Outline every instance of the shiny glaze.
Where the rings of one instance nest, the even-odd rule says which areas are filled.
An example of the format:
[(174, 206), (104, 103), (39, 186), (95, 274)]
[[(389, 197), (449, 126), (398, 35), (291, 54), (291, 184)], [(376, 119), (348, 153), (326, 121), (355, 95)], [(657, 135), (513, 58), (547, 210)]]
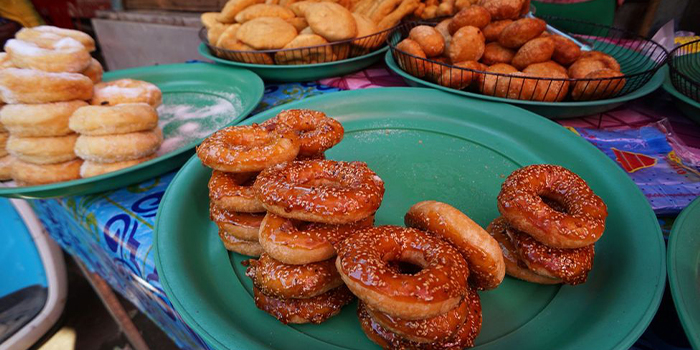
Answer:
[(247, 173), (228, 173), (214, 170), (208, 184), (210, 201), (221, 208), (234, 211), (257, 212), (264, 212), (265, 210), (261, 203), (258, 201), (252, 188), (257, 173), (253, 172)]
[[(539, 241), (551, 247), (560, 248), (579, 248), (595, 243), (604, 232), (607, 208), (601, 198), (594, 194), (585, 181), (563, 166), (546, 165), (531, 165), (514, 171), (505, 181), (498, 196), (498, 209), (511, 226), (529, 234)], [(565, 212), (558, 211), (547, 205), (541, 197), (546, 197), (560, 204), (565, 208)]]
[(310, 160), (289, 162), (267, 168), (259, 174), (253, 186), (257, 197), (263, 204), (267, 210), (283, 217), (307, 221), (334, 224), (345, 224), (358, 221), (372, 215), (379, 208), (384, 192), (384, 183), (364, 162), (347, 162), (327, 160)]
[(291, 323), (309, 323), (320, 324), (341, 311), (342, 307), (351, 302), (354, 298), (353, 294), (345, 286), (341, 286), (325, 293), (312, 298), (302, 299), (281, 299), (265, 295), (258, 288), (254, 287), (254, 298), (256, 306), (279, 320), (284, 324)]
[(249, 260), (249, 265), (246, 274), (253, 282), (255, 286), (267, 295), (279, 298), (310, 298), (324, 293), (343, 284), (334, 264), (334, 260), (329, 260), (303, 265), (288, 265), (275, 260), (263, 252), (258, 260)]
[(282, 111), (276, 116), (264, 122), (261, 125), (271, 130), (282, 130), (291, 129), (298, 133), (301, 144), (299, 154), (303, 156), (314, 156), (322, 153), (335, 145), (341, 141), (345, 131), (339, 122), (332, 118), (327, 117), (323, 112), (305, 109), (293, 109)]
[(224, 223), (249, 228), (259, 228), (266, 213), (243, 213), (226, 210), (219, 207), (212, 203), (210, 206), (210, 219), (217, 223)]

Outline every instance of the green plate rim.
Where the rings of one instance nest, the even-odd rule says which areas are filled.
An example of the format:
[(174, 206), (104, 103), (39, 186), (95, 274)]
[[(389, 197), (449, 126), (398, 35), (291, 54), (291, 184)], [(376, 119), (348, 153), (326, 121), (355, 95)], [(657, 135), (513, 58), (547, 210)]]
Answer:
[(292, 65), (267, 65), (246, 63), (222, 59), (211, 54), (206, 44), (200, 43), (198, 50), (199, 54), (215, 62), (232, 66), (250, 69), (281, 70), (296, 70), (312, 68), (331, 67), (345, 64), (370, 58), (379, 55), (383, 52), (388, 50), (388, 45), (367, 54), (351, 58), (336, 61), (312, 64)]
[(662, 85), (663, 89), (676, 98), (687, 104), (699, 109), (700, 111), (700, 103), (683, 94), (675, 88), (671, 80), (670, 75), (670, 71), (667, 65), (665, 65), (660, 69), (664, 69), (664, 79)]
[[(664, 241), (658, 223), (653, 229), (655, 234), (660, 256), (658, 270), (658, 281), (648, 306), (633, 328), (615, 345), (614, 349), (627, 350), (641, 336), (651, 322), (656, 313), (661, 302), (665, 287), (666, 279), (666, 263)], [(259, 119), (266, 117), (283, 109), (294, 108), (302, 108), (310, 101), (314, 101), (338, 94), (344, 94), (349, 98), (368, 93), (376, 94), (380, 91), (395, 91), (399, 93), (403, 91), (409, 92), (416, 89), (423, 90), (422, 94), (440, 93), (449, 98), (460, 98), (455, 95), (424, 88), (399, 87), (393, 88), (353, 90), (318, 96), (313, 97), (276, 107), (247, 119), (246, 122), (255, 122)], [(187, 310), (171, 289), (166, 274), (159, 272), (161, 284), (166, 294), (176, 310), (187, 324), (209, 344), (215, 344), (217, 348), (229, 348), (213, 337), (207, 330), (202, 328), (196, 320)], [(198, 165), (198, 159), (195, 155), (186, 163), (176, 175), (166, 190), (161, 202), (156, 218), (156, 226), (154, 234), (155, 253), (154, 255), (157, 271), (165, 271), (161, 262), (161, 246), (160, 232), (163, 208), (168, 205), (175, 185), (183, 174), (185, 169)], [(598, 154), (600, 161), (607, 163), (612, 171), (618, 173), (618, 177), (625, 178), (637, 200), (647, 202), (648, 212), (656, 223), (656, 218), (641, 191), (623, 171), (609, 158), (588, 142), (572, 133), (568, 134), (561, 134), (591, 151), (591, 155)], [(531, 118), (531, 123), (540, 125), (546, 129), (556, 130), (552, 127), (561, 128), (559, 124), (526, 110), (519, 110)], [(235, 330), (230, 330), (242, 338), (253, 343), (248, 334)], [(563, 130), (557, 128), (557, 132)]]
[[(42, 197), (41, 194), (45, 192), (51, 192), (65, 188), (87, 184), (125, 175), (181, 155), (186, 152), (190, 151), (204, 139), (192, 141), (193, 142), (174, 151), (128, 168), (92, 177), (50, 184), (24, 187), (8, 187), (0, 185), (0, 197), (11, 196), (17, 196), (39, 198), (49, 198), (57, 196)], [(161, 65), (132, 68), (105, 72), (103, 77), (104, 81), (123, 78), (144, 73), (150, 73), (154, 71), (184, 67), (190, 68), (204, 65), (210, 69), (217, 66), (215, 65), (203, 62), (185, 63)], [(244, 119), (255, 109), (262, 99), (264, 94), (264, 84), (261, 78), (249, 70), (243, 69), (237, 69), (237, 71), (226, 70), (224, 73), (242, 74), (247, 75), (246, 80), (249, 84), (246, 88), (253, 90), (254, 95), (258, 96), (251, 105), (243, 109), (239, 117), (227, 125), (232, 125), (238, 123)], [(81, 193), (75, 193), (72, 195), (78, 195)]]
[(557, 108), (562, 108), (600, 106), (617, 104), (642, 97), (656, 90), (663, 82), (663, 76), (657, 71), (648, 82), (638, 89), (626, 95), (620, 96), (615, 98), (602, 100), (575, 102), (546, 102), (510, 99), (491, 96), (465, 91), (448, 88), (413, 76), (400, 69), (393, 57), (390, 50), (385, 55), (385, 62), (392, 71), (404, 78), (424, 86), (427, 86), (454, 94), (472, 98), (517, 105)]
[[(700, 197), (696, 197), (681, 213), (676, 219), (672, 228), (668, 244), (667, 263), (669, 285), (676, 310), (682, 325), (689, 341), (694, 349), (700, 349), (700, 329), (693, 329), (693, 325), (689, 303), (695, 303), (695, 309), (700, 309), (700, 301), (698, 298), (698, 288), (694, 291), (683, 291), (681, 284), (681, 280), (691, 278), (688, 276), (679, 276), (677, 271), (680, 255), (687, 256), (687, 251), (699, 248), (683, 244), (685, 236), (689, 235), (693, 233), (698, 234), (698, 228), (689, 227), (687, 223), (693, 215), (700, 216)], [(696, 250), (696, 255), (700, 254), (700, 251)]]

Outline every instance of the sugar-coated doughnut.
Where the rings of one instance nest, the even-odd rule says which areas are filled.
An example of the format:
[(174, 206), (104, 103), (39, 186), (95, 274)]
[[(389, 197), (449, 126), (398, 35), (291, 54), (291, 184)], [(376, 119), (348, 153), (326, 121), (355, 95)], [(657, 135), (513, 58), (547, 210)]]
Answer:
[(92, 83), (96, 84), (102, 81), (104, 71), (102, 66), (100, 62), (93, 58), (92, 57), (90, 65), (84, 70), (80, 73), (91, 79)]
[[(584, 180), (570, 170), (556, 165), (541, 164), (523, 167), (511, 173), (502, 185), (498, 198), (498, 208), (502, 215), (511, 226), (530, 235), (547, 246), (555, 248), (579, 248), (593, 244), (600, 238), (605, 229), (605, 220), (607, 216), (607, 206), (590, 188)], [(558, 203), (564, 207), (564, 211), (557, 211), (543, 201), (543, 197)]]
[(299, 152), (300, 144), (299, 138), (296, 133), (289, 131), (280, 132), (270, 131), (258, 125), (232, 126), (219, 130), (204, 140), (196, 149), (196, 153), (204, 165), (216, 170), (227, 172), (256, 172), (276, 164), (293, 160)]
[(96, 162), (107, 163), (118, 162), (143, 158), (156, 152), (160, 146), (163, 140), (163, 135), (159, 128), (153, 130), (123, 134), (113, 135), (102, 135), (98, 136), (80, 135), (75, 144), (75, 152), (80, 158)]
[(258, 232), (265, 214), (263, 213), (241, 213), (227, 210), (219, 207), (212, 203), (210, 205), (210, 219), (216, 223), (220, 230), (220, 232), (224, 232), (229, 235), (241, 240), (252, 241), (258, 242)]
[(131, 79), (120, 79), (114, 81), (97, 83), (94, 87), (94, 94), (91, 101), (91, 105), (98, 105), (103, 106), (107, 105), (112, 106), (127, 103), (146, 103), (154, 107), (158, 107), (162, 102), (162, 92), (157, 86), (149, 82)]
[(320, 154), (332, 147), (341, 141), (345, 131), (339, 122), (332, 118), (327, 117), (323, 112), (305, 109), (292, 109), (290, 110), (284, 110), (274, 117), (264, 122), (261, 126), (275, 130), (286, 129), (290, 129), (298, 133), (301, 144), (300, 148), (299, 155), (304, 156), (310, 156)]
[(364, 162), (347, 162), (327, 160), (311, 160), (287, 162), (267, 168), (259, 174), (253, 186), (257, 196), (267, 210), (283, 217), (306, 221), (333, 224), (346, 224), (358, 221), (373, 215), (379, 207), (384, 193), (384, 183)]
[(75, 73), (53, 73), (30, 69), (8, 68), (6, 69), (0, 69), (0, 99), (6, 103), (13, 104), (23, 103), (34, 104), (64, 101), (79, 100), (89, 100), (93, 94), (93, 83), (89, 78), (81, 74)]
[(158, 123), (158, 113), (152, 106), (146, 103), (126, 103), (113, 106), (84, 106), (76, 110), (70, 118), (69, 125), (70, 129), (82, 135), (104, 135), (123, 134), (151, 130), (157, 127)]
[(445, 203), (433, 201), (425, 201), (414, 204), (405, 215), (405, 223), (407, 227), (414, 227), (433, 234), (454, 245), (467, 261), (470, 272), (469, 276), (471, 284), (478, 289), (488, 290), (496, 288), (502, 281), (505, 275), (505, 265), (501, 251), (497, 241), (490, 236), (484, 229), (459, 210)]
[(9, 153), (20, 161), (36, 164), (53, 164), (66, 162), (78, 158), (74, 152), (74, 147), (78, 136), (74, 134), (64, 136), (44, 137), (19, 137), (11, 134), (7, 142), (6, 148)]
[(318, 296), (342, 285), (343, 283), (335, 267), (333, 259), (304, 265), (288, 265), (273, 259), (267, 253), (261, 253), (259, 260), (249, 260), (246, 275), (251, 278), (255, 286), (268, 296), (285, 299), (304, 299)]
[(12, 178), (21, 185), (39, 185), (74, 180), (80, 178), (80, 167), (83, 160), (77, 159), (63, 163), (51, 164), (32, 164), (15, 159), (12, 163), (11, 170)]
[(308, 323), (319, 324), (336, 315), (341, 311), (342, 307), (351, 302), (354, 298), (353, 294), (345, 286), (341, 286), (325, 293), (311, 298), (303, 299), (283, 299), (277, 298), (263, 294), (258, 288), (254, 287), (254, 298), (256, 306), (279, 320), (285, 324), (291, 323), (296, 324)]
[[(467, 279), (469, 272), (467, 263), (459, 252), (448, 243), (417, 229), (394, 226), (382, 226), (370, 228), (358, 229), (355, 233), (341, 242), (337, 248), (336, 266), (348, 288), (364, 302), (374, 309), (387, 314), (409, 320), (424, 319), (442, 314), (456, 307), (467, 294)], [(411, 274), (401, 273), (400, 269), (390, 264), (408, 263), (420, 267), (421, 271)]]
[(112, 172), (131, 167), (155, 158), (155, 154), (153, 154), (142, 158), (112, 163), (101, 163), (90, 161), (84, 161), (81, 167), (80, 172), (81, 177), (86, 178), (100, 175)]
[(23, 28), (15, 34), (16, 38), (22, 40), (32, 42), (42, 47), (48, 47), (60, 39), (68, 37), (80, 42), (85, 48), (89, 52), (95, 51), (95, 41), (88, 34), (75, 30), (67, 29), (44, 25), (30, 28)]
[(210, 201), (215, 205), (226, 210), (240, 212), (250, 212), (254, 213), (261, 212), (266, 212), (261, 202), (256, 198), (252, 186), (258, 173), (227, 173), (216, 170), (214, 170), (208, 184)]
[(62, 38), (49, 47), (45, 48), (30, 42), (15, 39), (11, 39), (6, 42), (4, 48), (13, 64), (20, 68), (34, 69), (49, 72), (61, 72), (78, 73), (83, 71), (91, 64), (91, 58), (89, 53), (81, 43), (71, 38)]
[(354, 223), (343, 225), (333, 225), (303, 222), (287, 219), (268, 212), (260, 225), (259, 236), (259, 241), (265, 250), (272, 257), (284, 263), (299, 265), (328, 260), (336, 255), (335, 245), (354, 232), (357, 228), (371, 227), (374, 221), (373, 216)]
[(12, 165), (14, 161), (14, 157), (10, 155), (6, 155), (1, 157), (0, 158), (0, 181), (3, 181), (12, 179)]
[(41, 104), (20, 104), (8, 105), (0, 110), (0, 121), (14, 136), (29, 137), (61, 136), (69, 134), (73, 132), (69, 127), (69, 120), (72, 114), (79, 108), (87, 105), (86, 101), (78, 100), (73, 101), (57, 102)]
[(223, 230), (219, 230), (219, 236), (223, 243), (225, 248), (229, 251), (248, 256), (257, 257), (263, 253), (263, 249), (257, 241), (252, 241), (242, 240), (235, 237), (229, 234)]

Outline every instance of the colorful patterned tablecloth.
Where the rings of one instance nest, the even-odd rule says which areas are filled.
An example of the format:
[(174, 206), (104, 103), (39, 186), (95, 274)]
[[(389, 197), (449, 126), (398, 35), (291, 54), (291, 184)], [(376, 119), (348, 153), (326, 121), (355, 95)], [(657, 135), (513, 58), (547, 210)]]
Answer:
[[(118, 292), (137, 306), (139, 310), (150, 317), (181, 349), (193, 349), (206, 348), (205, 344), (181, 319), (163, 291), (155, 266), (153, 252), (153, 231), (156, 213), (161, 199), (175, 173), (170, 173), (148, 181), (117, 190), (98, 194), (30, 201), (49, 234), (69, 253), (83, 261), (88, 268), (101, 276)], [(612, 112), (581, 119), (566, 121), (566, 125), (600, 128), (612, 128), (642, 124), (664, 118), (669, 118), (686, 142), (693, 147), (700, 147), (700, 129), (695, 125), (687, 124), (668, 104), (665, 96), (655, 93), (654, 98), (636, 102)], [(265, 96), (255, 113), (277, 105), (319, 94), (330, 93), (344, 89), (367, 88), (381, 86), (404, 86), (400, 78), (390, 73), (383, 66), (379, 65), (364, 71), (341, 78), (328, 79), (318, 83), (272, 84), (266, 86)], [(670, 298), (665, 297), (660, 313), (663, 319), (657, 318), (645, 334), (632, 349), (689, 349), (688, 344), (677, 321)], [(665, 232), (669, 230), (673, 218), (659, 219)]]

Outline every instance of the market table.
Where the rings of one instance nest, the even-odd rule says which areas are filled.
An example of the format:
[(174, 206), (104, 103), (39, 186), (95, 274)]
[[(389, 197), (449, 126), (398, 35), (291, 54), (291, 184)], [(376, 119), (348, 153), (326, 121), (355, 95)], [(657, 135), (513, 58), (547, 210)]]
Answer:
[[(156, 178), (113, 191), (89, 195), (29, 201), (49, 234), (68, 252), (109, 283), (111, 287), (133, 303), (139, 310), (150, 317), (181, 349), (207, 348), (206, 344), (181, 319), (163, 291), (155, 265), (153, 251), (153, 233), (156, 214), (162, 197), (176, 172), (172, 172)], [(677, 111), (668, 95), (659, 90), (647, 98), (641, 99), (604, 114), (561, 121), (563, 125), (570, 127), (612, 130), (639, 127), (667, 118), (680, 139), (688, 146), (687, 151), (700, 159), (700, 127), (685, 118)], [(360, 72), (337, 78), (325, 79), (319, 82), (266, 85), (264, 98), (253, 114), (278, 105), (316, 95), (336, 92), (341, 90), (406, 85), (400, 78), (392, 73), (381, 63)], [(689, 345), (678, 322), (669, 293), (666, 293), (660, 310), (652, 324), (632, 349), (688, 349)], [(673, 216), (661, 216), (659, 221), (666, 238), (673, 221)]]

